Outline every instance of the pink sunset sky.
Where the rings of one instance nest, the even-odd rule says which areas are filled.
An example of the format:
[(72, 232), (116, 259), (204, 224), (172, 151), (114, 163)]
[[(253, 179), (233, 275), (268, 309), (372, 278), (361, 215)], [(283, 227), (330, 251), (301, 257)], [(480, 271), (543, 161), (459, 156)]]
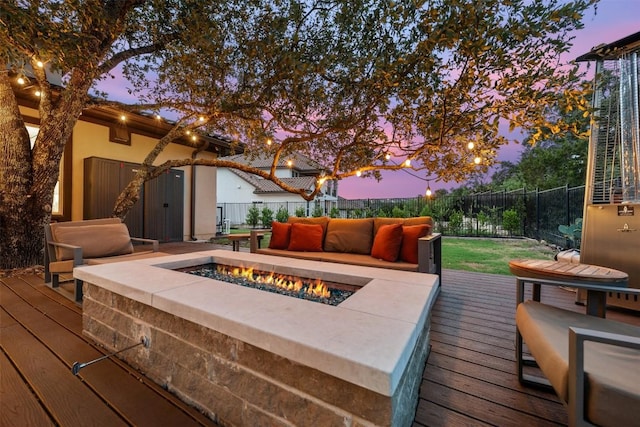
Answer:
[[(629, 35), (640, 31), (640, 0), (600, 0), (596, 13), (591, 9), (584, 15), (584, 28), (575, 33), (574, 45), (566, 60), (571, 60), (589, 51), (594, 47), (603, 43), (610, 43)], [(362, 178), (352, 177), (342, 180), (339, 185), (339, 195), (347, 199), (374, 198), (396, 198), (415, 197), (424, 194), (427, 185), (426, 181), (410, 175), (402, 171), (387, 172), (383, 172), (383, 179), (379, 182), (371, 178)], [(513, 144), (501, 148), (498, 157), (498, 161), (517, 161), (522, 148), (521, 144)], [(457, 187), (465, 183), (444, 183), (431, 181), (430, 186), (432, 190)], [(424, 177), (424, 171), (413, 174)]]

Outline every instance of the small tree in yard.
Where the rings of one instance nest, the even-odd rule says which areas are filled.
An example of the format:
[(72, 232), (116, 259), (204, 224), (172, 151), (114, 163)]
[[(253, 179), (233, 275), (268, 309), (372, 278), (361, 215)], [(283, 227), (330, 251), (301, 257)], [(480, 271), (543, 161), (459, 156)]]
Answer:
[(259, 222), (260, 218), (260, 210), (254, 205), (248, 209), (246, 220), (247, 224), (254, 228), (256, 227)]
[(320, 217), (324, 215), (324, 212), (322, 207), (320, 204), (316, 204), (312, 212), (312, 217)]
[(289, 217), (289, 213), (287, 209), (283, 206), (280, 206), (276, 214), (276, 219), (278, 222), (285, 223), (287, 222)]
[(508, 231), (509, 235), (513, 235), (519, 233), (521, 229), (521, 220), (520, 216), (516, 210), (512, 209), (508, 209), (503, 212), (503, 228)]
[(264, 207), (261, 212), (261, 217), (260, 219), (263, 227), (266, 228), (270, 228), (273, 220), (273, 217), (274, 211), (267, 207)]
[[(559, 63), (559, 55), (570, 49), (573, 30), (581, 28), (583, 12), (598, 0), (520, 2), (503, 0), (472, 2), (310, 0), (301, 3), (278, 0), (104, 1), (8, 1), (0, 2), (0, 269), (36, 264), (42, 260), (43, 225), (50, 221), (53, 195), (63, 151), (83, 110), (104, 106), (135, 112), (171, 111), (176, 117), (174, 127), (152, 148), (114, 206), (113, 215), (123, 218), (139, 197), (141, 185), (170, 168), (191, 165), (235, 168), (268, 180), (308, 201), (315, 199), (325, 179), (336, 180), (357, 175), (379, 179), (381, 170), (400, 169), (409, 158), (413, 169), (448, 180), (462, 180), (472, 173), (489, 170), (498, 148), (510, 140), (498, 132), (501, 119), (532, 134), (532, 144), (550, 133), (558, 134), (572, 130), (559, 116), (548, 116), (549, 105), (573, 110), (586, 108), (577, 66)], [(157, 159), (167, 145), (193, 131), (222, 134), (243, 148), (248, 157), (266, 153), (274, 166), (268, 171), (220, 159), (174, 158), (160, 164)], [(276, 165), (295, 151), (314, 159), (327, 173), (312, 190), (291, 187), (275, 175)], [(39, 132), (32, 148), (16, 96), (16, 81), (26, 75), (38, 89)], [(109, 101), (97, 85), (105, 80), (128, 89), (138, 102), (127, 106)], [(52, 71), (62, 76), (62, 87), (52, 87), (49, 78)], [(268, 146), (264, 141), (277, 135), (280, 140)], [(402, 161), (385, 161), (389, 152)], [(477, 156), (483, 159), (479, 166), (471, 160)]]
[(300, 206), (295, 209), (295, 216), (298, 217), (306, 217), (306, 210), (304, 207)]

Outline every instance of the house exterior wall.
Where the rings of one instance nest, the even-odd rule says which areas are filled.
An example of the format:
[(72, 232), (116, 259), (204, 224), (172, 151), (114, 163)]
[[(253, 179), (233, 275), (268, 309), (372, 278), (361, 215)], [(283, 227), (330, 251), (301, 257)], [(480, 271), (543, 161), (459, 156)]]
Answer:
[[(72, 134), (72, 150), (70, 158), (64, 158), (65, 162), (72, 161), (71, 174), (71, 195), (65, 194), (64, 197), (71, 197), (71, 220), (83, 220), (84, 159), (88, 157), (98, 157), (134, 163), (141, 163), (149, 152), (159, 140), (138, 134), (132, 129), (130, 145), (116, 143), (109, 141), (109, 127), (80, 119), (77, 123)], [(191, 213), (191, 167), (187, 166), (180, 168), (185, 174), (184, 185), (184, 212), (183, 235), (185, 240), (191, 240), (191, 219), (195, 218), (194, 237), (201, 239), (208, 239), (216, 234), (217, 213), (216, 204), (216, 168), (203, 166), (198, 167), (195, 182), (195, 213)], [(159, 165), (167, 160), (187, 158), (191, 157), (192, 148), (177, 144), (170, 144), (159, 156), (154, 164)], [(29, 117), (38, 118), (37, 110), (20, 106), (22, 114)], [(216, 158), (213, 153), (206, 152), (198, 154), (198, 158)]]

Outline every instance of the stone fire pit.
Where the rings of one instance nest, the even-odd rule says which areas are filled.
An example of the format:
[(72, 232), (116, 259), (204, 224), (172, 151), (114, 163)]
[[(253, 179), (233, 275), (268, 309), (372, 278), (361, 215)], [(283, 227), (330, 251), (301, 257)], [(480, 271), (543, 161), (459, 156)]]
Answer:
[[(415, 414), (422, 374), (429, 348), (430, 311), (439, 291), (438, 277), (434, 275), (292, 259), (239, 252), (218, 250), (134, 261), (76, 268), (73, 276), (84, 281), (83, 332), (112, 351), (139, 342), (142, 336), (150, 338), (150, 345), (121, 353), (121, 357), (151, 378), (224, 425), (320, 425), (324, 426), (373, 425), (411, 425)], [(241, 266), (362, 287), (356, 293), (337, 306), (325, 305), (191, 275), (172, 270), (209, 263)]]

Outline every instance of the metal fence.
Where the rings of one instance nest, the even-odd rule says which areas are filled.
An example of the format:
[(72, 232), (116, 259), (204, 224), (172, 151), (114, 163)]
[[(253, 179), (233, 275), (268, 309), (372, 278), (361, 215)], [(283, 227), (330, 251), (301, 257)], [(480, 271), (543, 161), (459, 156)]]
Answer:
[(371, 199), (341, 200), (335, 202), (229, 203), (220, 204), (223, 217), (231, 222), (232, 226), (246, 226), (250, 208), (256, 208), (261, 214), (265, 208), (272, 212), (274, 220), (279, 209), (286, 211), (288, 216), (328, 216), (346, 218), (387, 217), (411, 217), (425, 215), (433, 217), (436, 231), (451, 236), (490, 237), (526, 237), (544, 241), (565, 248), (571, 244), (558, 230), (558, 225), (567, 225), (582, 217), (585, 186), (571, 188), (563, 187), (542, 191), (521, 189), (513, 191), (487, 192), (461, 196), (455, 195), (445, 195), (427, 199), (423, 197), (390, 199)]

